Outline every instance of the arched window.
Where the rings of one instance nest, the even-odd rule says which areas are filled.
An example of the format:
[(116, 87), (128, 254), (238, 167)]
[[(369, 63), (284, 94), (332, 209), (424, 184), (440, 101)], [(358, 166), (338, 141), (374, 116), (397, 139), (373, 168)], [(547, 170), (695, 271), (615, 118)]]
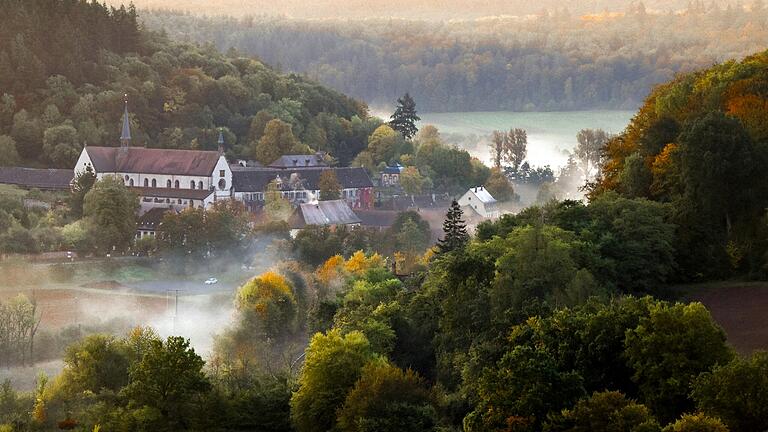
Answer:
[(157, 183), (156, 179), (152, 179), (152, 182), (151, 183), (153, 188), (156, 188), (157, 187)]
[(193, 180), (191, 181), (190, 182), (190, 189), (195, 189), (196, 187), (195, 181)]
[(178, 199), (178, 204), (182, 204), (182, 199)]
[(149, 185), (149, 179), (145, 178), (143, 183), (144, 185), (144, 187), (148, 187)]
[(134, 180), (131, 178), (129, 181), (129, 186), (132, 187), (134, 186)]
[(171, 180), (169, 180), (171, 179), (167, 180), (167, 188), (171, 188), (172, 184)]
[(203, 187), (203, 181), (199, 181), (198, 184), (198, 189), (201, 189), (202, 191)]
[(180, 185), (179, 184), (179, 180), (175, 180), (174, 185), (175, 188), (178, 189)]

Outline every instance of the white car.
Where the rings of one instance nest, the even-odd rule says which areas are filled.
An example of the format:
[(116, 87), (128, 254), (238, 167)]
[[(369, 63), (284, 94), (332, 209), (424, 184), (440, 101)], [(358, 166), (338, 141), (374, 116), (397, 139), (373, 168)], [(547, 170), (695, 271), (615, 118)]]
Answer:
[(217, 282), (219, 281), (215, 278), (209, 278), (203, 282), (207, 285), (211, 285), (219, 283)]

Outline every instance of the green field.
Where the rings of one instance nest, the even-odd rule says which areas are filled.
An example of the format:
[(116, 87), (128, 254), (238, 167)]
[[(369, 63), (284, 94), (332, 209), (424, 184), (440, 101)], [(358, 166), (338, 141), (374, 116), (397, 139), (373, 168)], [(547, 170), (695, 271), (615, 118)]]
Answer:
[(469, 112), (447, 113), (420, 113), (421, 126), (428, 124), (435, 125), (444, 135), (460, 135), (469, 137), (473, 135), (484, 140), (474, 145), (472, 140), (467, 140), (466, 149), (484, 161), (489, 162), (486, 142), (493, 130), (505, 130), (511, 128), (524, 128), (528, 134), (528, 160), (533, 166), (548, 165), (555, 167), (562, 166), (567, 159), (567, 153), (577, 144), (576, 135), (579, 130), (589, 128), (600, 128), (611, 133), (619, 133), (626, 127), (633, 114), (633, 111), (609, 111), (531, 112)]

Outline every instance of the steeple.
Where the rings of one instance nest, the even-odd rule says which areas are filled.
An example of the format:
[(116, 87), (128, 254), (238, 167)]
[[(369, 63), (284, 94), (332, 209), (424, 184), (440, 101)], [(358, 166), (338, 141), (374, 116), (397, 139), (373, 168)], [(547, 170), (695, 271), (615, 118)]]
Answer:
[(222, 129), (219, 129), (218, 141), (218, 149), (219, 153), (223, 153), (224, 151), (224, 139)]
[(130, 126), (130, 120), (128, 110), (128, 106), (127, 93), (124, 96), (124, 108), (122, 128), (121, 136), (120, 137), (121, 147), (129, 147), (131, 139)]

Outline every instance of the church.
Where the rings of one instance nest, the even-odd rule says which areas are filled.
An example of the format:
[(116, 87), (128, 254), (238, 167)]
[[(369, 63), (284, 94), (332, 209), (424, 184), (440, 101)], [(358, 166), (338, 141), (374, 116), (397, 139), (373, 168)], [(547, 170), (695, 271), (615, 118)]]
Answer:
[(128, 109), (126, 100), (119, 147), (109, 147), (87, 146), (83, 148), (74, 169), (75, 176), (84, 171), (90, 166), (98, 179), (108, 176), (115, 176), (123, 180), (127, 186), (140, 197), (141, 215), (154, 208), (170, 208), (178, 211), (188, 207), (207, 208), (219, 199), (229, 199), (232, 195), (232, 171), (223, 154), (223, 136), (219, 134), (219, 151), (160, 149), (137, 147), (131, 147), (131, 135)]

